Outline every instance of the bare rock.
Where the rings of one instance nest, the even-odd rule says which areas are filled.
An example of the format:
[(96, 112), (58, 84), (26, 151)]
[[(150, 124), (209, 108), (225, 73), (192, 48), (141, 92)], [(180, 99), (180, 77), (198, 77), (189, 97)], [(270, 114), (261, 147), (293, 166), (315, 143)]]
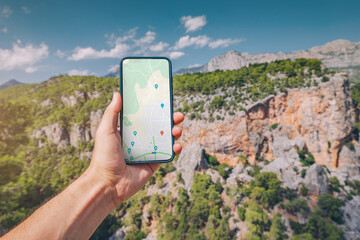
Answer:
[(81, 152), (79, 158), (83, 160), (91, 160), (92, 156), (92, 152), (90, 151), (83, 151), (85, 152)]
[(354, 196), (352, 200), (347, 202), (346, 203), (341, 209), (343, 212), (344, 220), (344, 224), (342, 225), (343, 231), (344, 229), (346, 239), (353, 240), (355, 240), (359, 238), (360, 234), (360, 196)]
[(341, 150), (339, 156), (339, 168), (337, 172), (337, 176), (341, 183), (344, 184), (344, 181), (360, 175), (360, 145), (358, 142), (354, 141), (351, 143), (354, 145), (354, 149), (350, 150), (349, 148), (344, 145)]
[[(64, 148), (69, 144), (69, 135), (65, 128), (61, 126), (60, 125), (59, 123), (55, 123), (44, 127), (40, 128), (42, 129), (34, 130), (32, 136), (36, 138), (40, 138), (41, 136), (45, 136), (49, 142), (53, 142), (56, 146)], [(39, 147), (41, 147), (42, 142), (39, 142)]]
[(63, 104), (67, 106), (71, 106), (72, 107), (77, 105), (79, 100), (82, 99), (86, 99), (87, 97), (86, 93), (82, 91), (74, 91), (74, 95), (69, 96), (65, 95), (61, 96), (60, 99)]
[(100, 95), (101, 95), (99, 91), (93, 91), (95, 92), (88, 93), (89, 98), (92, 100), (92, 99), (96, 99), (100, 97)]
[(238, 186), (237, 182), (239, 179), (239, 175), (243, 173), (244, 173), (244, 168), (243, 166), (239, 164), (234, 168), (233, 169), (231, 173), (227, 179), (226, 182), (227, 185), (232, 187), (236, 187)]
[(78, 141), (82, 142), (89, 141), (91, 140), (90, 131), (90, 130), (86, 128), (75, 123), (72, 128), (70, 134), (70, 144), (75, 147), (78, 147)]
[(207, 169), (208, 168), (208, 164), (203, 150), (198, 142), (194, 142), (192, 145), (183, 149), (176, 163), (175, 164), (176, 167), (178, 172), (180, 172), (184, 180), (185, 184), (185, 188), (188, 192), (189, 191), (193, 183), (193, 179), (194, 173), (195, 171), (199, 171), (203, 169)]
[(109, 239), (110, 240), (124, 240), (126, 236), (126, 233), (129, 229), (129, 227), (124, 226), (122, 227), (115, 232)]
[(91, 137), (94, 138), (95, 138), (97, 129), (100, 122), (103, 114), (103, 110), (101, 109), (96, 110), (98, 111), (91, 111), (90, 116), (90, 127)]
[(53, 100), (47, 99), (45, 100), (40, 103), (41, 108), (42, 107), (46, 107), (50, 106), (55, 103)]
[(309, 190), (310, 195), (319, 195), (319, 194), (327, 192), (328, 186), (328, 178), (327, 173), (323, 166), (322, 166), (318, 164), (314, 164), (310, 166), (306, 172), (306, 174), (305, 178), (303, 182), (305, 185)]

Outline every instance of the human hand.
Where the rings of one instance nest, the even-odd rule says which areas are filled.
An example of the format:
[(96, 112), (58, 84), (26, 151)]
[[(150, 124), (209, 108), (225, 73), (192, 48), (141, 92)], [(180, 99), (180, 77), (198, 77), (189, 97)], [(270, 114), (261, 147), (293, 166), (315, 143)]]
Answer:
[[(142, 188), (161, 164), (159, 163), (151, 163), (131, 165), (127, 165), (125, 162), (122, 149), (121, 138), (119, 131), (117, 128), (118, 122), (118, 115), (122, 106), (122, 100), (119, 93), (114, 93), (112, 101), (106, 109), (103, 116), (97, 131), (95, 139), (95, 145), (92, 158), (88, 171), (101, 177), (112, 191), (112, 196), (115, 206), (129, 198)], [(181, 123), (184, 119), (184, 114), (177, 112), (173, 116), (175, 125)], [(182, 129), (176, 126), (171, 130), (175, 138), (181, 137)], [(175, 143), (173, 149), (176, 155), (180, 153), (182, 148), (180, 144)]]

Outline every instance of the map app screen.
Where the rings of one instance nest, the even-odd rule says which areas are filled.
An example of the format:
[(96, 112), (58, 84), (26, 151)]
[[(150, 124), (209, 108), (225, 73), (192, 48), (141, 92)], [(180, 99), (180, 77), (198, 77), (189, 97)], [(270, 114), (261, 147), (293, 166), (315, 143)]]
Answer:
[(125, 161), (131, 163), (153, 161), (166, 161), (171, 159), (173, 155), (172, 145), (173, 143), (173, 137), (171, 131), (172, 126), (170, 80), (170, 62), (164, 58), (127, 58), (122, 61), (122, 93), (123, 97), (122, 142)]

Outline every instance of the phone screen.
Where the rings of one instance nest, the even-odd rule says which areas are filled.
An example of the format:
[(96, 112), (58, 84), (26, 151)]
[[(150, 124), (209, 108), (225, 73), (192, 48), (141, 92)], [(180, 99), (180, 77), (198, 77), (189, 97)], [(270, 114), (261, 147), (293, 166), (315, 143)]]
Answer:
[(129, 163), (160, 162), (167, 162), (172, 160), (174, 156), (173, 149), (173, 136), (171, 131), (173, 125), (171, 63), (167, 58), (126, 58), (121, 61), (120, 86), (120, 92), (123, 98), (121, 118), (121, 132), (123, 149), (125, 161)]

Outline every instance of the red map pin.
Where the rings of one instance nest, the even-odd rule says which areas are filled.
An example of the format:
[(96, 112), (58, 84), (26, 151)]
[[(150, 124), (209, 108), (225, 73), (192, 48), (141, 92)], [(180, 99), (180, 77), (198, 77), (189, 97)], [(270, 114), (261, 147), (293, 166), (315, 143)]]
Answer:
[(164, 132), (162, 129), (160, 132), (160, 133), (163, 137)]

